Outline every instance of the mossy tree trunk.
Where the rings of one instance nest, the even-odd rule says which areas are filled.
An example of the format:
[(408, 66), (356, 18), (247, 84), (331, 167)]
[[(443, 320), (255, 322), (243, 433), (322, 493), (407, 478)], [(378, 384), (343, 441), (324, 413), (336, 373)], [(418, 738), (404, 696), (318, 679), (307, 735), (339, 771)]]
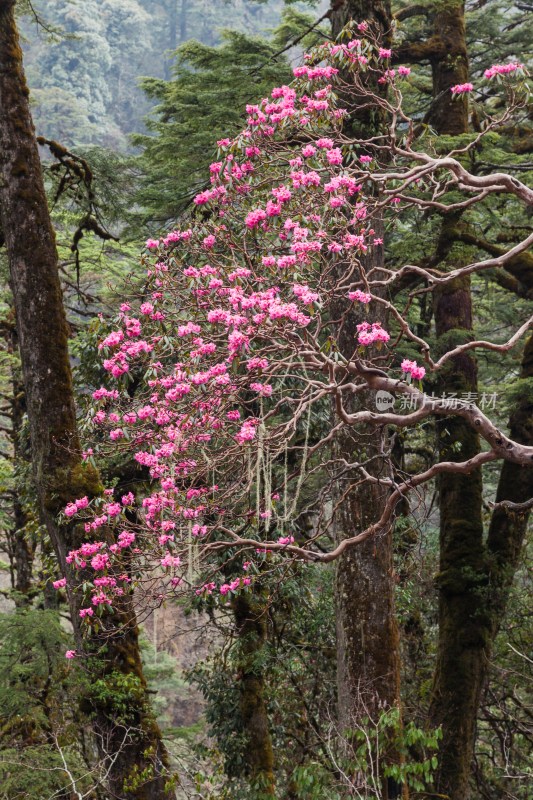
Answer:
[[(399, 638), (395, 607), (395, 588), (392, 532), (391, 528), (381, 534), (345, 551), (336, 564), (335, 601), (336, 609), (338, 702), (341, 733), (346, 739), (348, 755), (352, 740), (358, 747), (361, 743), (349, 733), (360, 727), (367, 728), (369, 718), (375, 724), (385, 712), (400, 707), (400, 663)], [(361, 480), (361, 474), (355, 469), (346, 471), (335, 487), (333, 502), (336, 509), (334, 523), (335, 539), (339, 541), (364, 530), (379, 519), (389, 491), (386, 486)], [(387, 429), (363, 429), (346, 429), (336, 436), (333, 453), (340, 463), (364, 462), (368, 471), (376, 477), (387, 472), (386, 453), (390, 446)], [(344, 316), (337, 340), (340, 351), (347, 355), (353, 351), (357, 333), (356, 324), (362, 320), (354, 311), (344, 309)], [(383, 768), (399, 759), (394, 746), (382, 740), (380, 752), (371, 752), (368, 757), (373, 761), (370, 773), (383, 776)], [(380, 781), (380, 800), (406, 796), (406, 789), (383, 777)], [(347, 411), (354, 412), (365, 406), (375, 411), (375, 397), (370, 391), (351, 400), (344, 400)], [(380, 255), (373, 265), (379, 266)], [(368, 258), (367, 269), (373, 266)]]
[[(515, 572), (518, 566), (523, 542), (527, 530), (529, 515), (527, 511), (518, 512), (499, 507), (493, 511), (487, 537), (487, 565), (490, 593), (489, 599), (491, 640), (495, 638), (505, 614), (509, 593)], [(496, 502), (509, 501), (516, 504), (524, 504), (533, 497), (533, 470), (524, 468), (506, 461), (502, 467), (496, 495)], [(533, 401), (530, 388), (526, 387), (522, 396), (517, 400), (509, 421), (510, 436), (516, 441), (530, 446), (533, 442)], [(525, 381), (533, 379), (533, 335), (529, 336), (525, 346), (522, 360), (520, 377)], [(489, 662), (487, 658), (482, 665), (486, 674)]]
[(429, 58), (432, 71), (433, 101), (429, 116), (432, 125), (438, 133), (454, 136), (468, 132), (468, 94), (453, 96), (450, 90), (453, 85), (467, 83), (469, 73), (464, 2), (453, 0), (445, 0), (434, 5), (432, 42), (434, 46)]
[[(442, 474), (438, 481), (440, 516), (440, 560), (437, 584), (439, 595), (439, 626), (437, 658), (429, 716), (433, 726), (442, 726), (442, 738), (435, 787), (437, 791), (456, 800), (468, 799), (478, 706), (481, 694), (481, 674), (489, 633), (489, 622), (486, 604), (486, 579), (482, 508), (482, 471), (478, 469), (468, 475)], [(468, 81), (468, 63), (463, 2), (451, 1), (437, 8), (433, 17), (433, 39), (436, 46), (431, 60), (434, 98), (430, 114), (430, 122), (439, 134), (459, 135), (468, 131), (468, 95), (453, 99), (450, 86)], [(473, 322), (470, 276), (443, 284), (434, 294), (434, 317), (440, 349), (445, 351), (472, 337)], [(465, 461), (480, 451), (479, 437), (459, 418), (450, 417), (437, 423), (439, 460)], [(478, 388), (476, 360), (468, 352), (450, 360), (438, 383), (439, 393), (460, 397), (470, 392), (475, 396)], [(449, 215), (443, 219), (437, 249), (441, 268), (447, 264), (458, 267), (450, 234), (457, 220)]]
[(365, 21), (371, 23), (373, 30), (381, 36), (384, 47), (391, 34), (392, 13), (390, 0), (332, 0), (330, 17), (333, 35), (335, 38), (350, 21), (357, 23)]
[(234, 598), (232, 604), (238, 636), (239, 657), (238, 662), (238, 676), (240, 691), (240, 712), (246, 743), (246, 750), (244, 754), (247, 772), (252, 784), (257, 786), (262, 797), (275, 797), (274, 778), (274, 756), (265, 696), (264, 668), (262, 658), (267, 639), (267, 613), (266, 604), (250, 593), (242, 593)]
[[(17, 607), (26, 607), (31, 604), (33, 583), (33, 564), (35, 552), (35, 542), (28, 539), (28, 513), (19, 491), (19, 478), (15, 477), (15, 484), (13, 492), (13, 529), (11, 534), (15, 577), (14, 583), (15, 595), (15, 603)], [(13, 462), (16, 475), (28, 461), (28, 449), (23, 442), (23, 427), (26, 410), (24, 388), (18, 357), (18, 339), (12, 311), (7, 322), (6, 343), (11, 360), (10, 378), (11, 388), (11, 437), (13, 449)]]
[[(388, 531), (345, 552), (336, 565), (337, 668), (340, 733), (345, 736), (348, 756), (352, 737), (349, 732), (360, 726), (366, 726), (365, 716), (376, 722), (386, 710), (400, 707), (399, 639), (395, 614), (392, 533)], [(334, 522), (335, 536), (338, 541), (353, 536), (379, 519), (388, 490), (378, 483), (362, 483), (357, 469), (346, 473), (336, 488), (334, 500), (336, 511)], [(379, 455), (388, 449), (388, 434), (384, 429), (370, 430), (344, 430), (335, 439), (335, 456), (348, 463), (373, 459), (367, 468), (377, 476), (384, 468), (384, 459)], [(335, 37), (350, 20), (357, 22), (367, 21), (386, 47), (389, 42), (392, 18), (390, 3), (386, 1), (349, 0), (343, 3), (332, 2), (331, 21)], [(356, 326), (361, 320), (353, 307), (340, 304), (334, 313), (340, 321), (336, 343), (345, 357), (352, 356), (356, 343), (357, 331)], [(351, 115), (344, 132), (352, 131), (354, 135), (372, 135), (380, 125), (381, 120), (363, 112)], [(389, 763), (397, 761), (399, 755), (384, 741), (382, 753), (370, 753), (369, 773), (383, 775), (383, 768)], [(391, 779), (381, 777), (378, 792), (382, 800), (404, 796), (407, 791)], [(365, 257), (364, 269), (378, 269), (384, 265), (383, 248), (372, 248), (372, 253)], [(345, 402), (350, 411), (365, 405), (375, 410), (375, 399), (372, 393)], [(372, 223), (377, 235), (381, 235), (379, 220), (373, 218)], [(349, 101), (356, 102), (357, 98), (350, 96)]]
[[(60, 282), (54, 232), (50, 220), (31, 115), (14, 12), (15, 0), (0, 0), (0, 217), (8, 255), (11, 288), (13, 293), (31, 442), (31, 457), (40, 513), (63, 573), (68, 576), (65, 558), (68, 551), (80, 545), (84, 534), (80, 526), (60, 523), (57, 516), (67, 502), (83, 495), (93, 496), (101, 491), (98, 473), (81, 462), (68, 351), (67, 329)], [(167, 800), (172, 794), (165, 789), (166, 755), (158, 728), (151, 716), (138, 646), (138, 634), (131, 600), (127, 598), (112, 620), (113, 628), (100, 642), (94, 636), (82, 642), (78, 613), (83, 599), (79, 592), (70, 591), (69, 600), (78, 648), (99, 653), (97, 658), (87, 660), (90, 688), (86, 700), (108, 774), (109, 796), (139, 800)], [(116, 698), (119, 687), (129, 686), (127, 720), (117, 718)], [(76, 584), (76, 576), (70, 575), (72, 585)]]
[[(443, 736), (440, 751), (436, 787), (439, 792), (458, 800), (465, 800), (469, 795), (469, 783), (481, 686), (481, 672), (488, 635), (488, 619), (486, 605), (486, 580), (482, 512), (482, 478), (480, 469), (467, 475), (441, 475), (438, 482), (440, 513), (440, 562), (437, 583), (439, 595), (439, 626), (437, 658), (430, 712), (430, 719), (434, 726), (442, 726)], [(448, 334), (461, 336), (472, 329), (470, 280), (466, 278), (446, 284), (436, 296), (435, 317), (438, 338)], [(437, 426), (439, 456), (441, 460), (464, 461), (479, 452), (478, 435), (458, 417), (441, 420)], [(477, 392), (477, 370), (475, 360), (466, 353), (451, 360), (439, 383), (440, 392), (460, 397), (465, 392)]]

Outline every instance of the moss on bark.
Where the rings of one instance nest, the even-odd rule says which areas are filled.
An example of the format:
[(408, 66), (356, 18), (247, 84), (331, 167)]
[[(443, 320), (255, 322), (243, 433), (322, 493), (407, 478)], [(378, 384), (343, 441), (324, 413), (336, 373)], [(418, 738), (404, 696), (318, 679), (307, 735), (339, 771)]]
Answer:
[[(50, 220), (33, 124), (31, 118), (18, 35), (14, 15), (15, 0), (0, 0), (0, 218), (7, 248), (30, 432), (32, 465), (42, 521), (45, 525), (64, 574), (69, 574), (65, 559), (68, 551), (85, 537), (81, 526), (60, 523), (56, 515), (68, 501), (86, 494), (92, 496), (102, 491), (97, 472), (81, 462), (68, 349), (68, 335), (60, 281), (54, 231)], [(93, 723), (101, 753), (109, 761), (108, 787), (111, 796), (136, 800), (168, 800), (172, 794), (166, 789), (166, 755), (158, 729), (149, 713), (146, 691), (139, 654), (135, 616), (130, 598), (125, 597), (108, 623), (105, 636), (90, 635), (86, 641), (82, 640), (78, 614), (83, 598), (79, 591), (69, 591), (70, 608), (78, 646), (102, 655), (100, 677), (104, 682), (114, 670), (137, 679), (141, 694), (131, 697), (131, 712), (139, 724), (130, 730), (120, 725), (106, 706), (96, 702), (92, 705)], [(79, 576), (72, 576), (71, 584), (76, 586)]]
[(239, 658), (240, 710), (247, 746), (245, 754), (246, 770), (253, 784), (257, 786), (265, 797), (275, 797), (274, 778), (274, 756), (267, 709), (264, 695), (265, 685), (262, 663), (262, 655), (267, 639), (267, 612), (265, 604), (247, 592), (234, 597), (232, 603), (239, 640)]
[[(337, 671), (339, 715), (348, 755), (352, 743), (349, 732), (366, 718), (377, 720), (386, 709), (400, 706), (399, 679), (399, 642), (394, 599), (395, 588), (392, 561), (392, 535), (390, 530), (375, 540), (368, 541), (345, 552), (336, 565)], [(360, 475), (354, 471), (346, 472), (334, 498), (337, 511), (334, 522), (335, 537), (339, 541), (354, 535), (379, 519), (388, 490), (378, 484), (360, 484)], [(392, 29), (391, 3), (387, 0), (371, 3), (366, 0), (347, 0), (332, 4), (331, 18), (333, 35), (337, 35), (349, 21), (359, 22), (366, 20), (380, 37), (383, 46), (390, 46)], [(376, 457), (369, 469), (379, 474), (383, 466), (383, 459), (378, 459), (386, 439), (382, 431), (345, 429), (336, 436), (334, 445), (335, 455), (348, 463)], [(343, 321), (337, 332), (337, 347), (348, 358), (353, 355), (357, 323), (361, 321), (352, 308), (340, 303), (333, 316)], [(382, 116), (363, 102), (361, 110), (351, 114), (345, 125), (345, 134), (360, 137), (374, 135), (383, 125)], [(399, 756), (394, 747), (385, 745), (383, 751), (370, 754), (375, 775), (385, 764), (398, 762)], [(382, 784), (382, 799), (406, 796), (406, 788), (385, 779)], [(378, 269), (383, 266), (383, 252), (375, 248), (364, 259), (364, 269)], [(345, 401), (348, 411), (357, 410), (359, 403), (372, 404), (373, 398), (369, 396)], [(353, 108), (359, 100), (354, 92), (346, 89), (347, 106)], [(381, 93), (387, 90), (375, 82), (370, 88)], [(374, 218), (373, 224), (379, 236), (380, 221)]]

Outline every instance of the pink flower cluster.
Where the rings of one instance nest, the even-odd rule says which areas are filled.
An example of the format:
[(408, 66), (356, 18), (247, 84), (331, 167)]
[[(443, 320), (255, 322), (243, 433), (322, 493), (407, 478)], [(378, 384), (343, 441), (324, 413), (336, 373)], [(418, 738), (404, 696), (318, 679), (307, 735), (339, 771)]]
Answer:
[(426, 372), (425, 368), (417, 365), (416, 361), (411, 361), (407, 359), (404, 359), (401, 364), (401, 368), (404, 373), (410, 374), (413, 380), (421, 380), (425, 377)]
[(235, 437), (236, 441), (240, 444), (244, 444), (254, 439), (256, 435), (256, 428), (259, 423), (259, 420), (254, 419), (250, 419), (245, 421), (240, 430)]
[(523, 65), (515, 62), (504, 64), (494, 64), (488, 69), (484, 71), (484, 78), (491, 79), (497, 75), (505, 75), (513, 73), (513, 72), (523, 70)]
[(67, 504), (64, 510), (64, 514), (68, 517), (72, 517), (73, 516), (83, 509), (87, 508), (89, 505), (89, 501), (87, 496), (78, 499), (73, 502)]
[(309, 286), (305, 285), (295, 284), (293, 286), (293, 291), (296, 296), (303, 304), (310, 305), (315, 302), (319, 300), (319, 294), (310, 290)]
[[(135, 461), (148, 471), (152, 485), (137, 498), (130, 492), (118, 502), (111, 496), (94, 502), (88, 536), (104, 541), (88, 542), (67, 556), (73, 567), (88, 570), (90, 598), (82, 615), (88, 623), (129, 586), (127, 577), (119, 574), (125, 547), (132, 567), (151, 565), (157, 579), (173, 589), (188, 582), (186, 561), (190, 546), (207, 547), (221, 532), (225, 539), (230, 526), (257, 526), (257, 553), (265, 553), (261, 536), (274, 528), (278, 512), (274, 497), (252, 498), (256, 462), (260, 471), (286, 432), (279, 433), (286, 408), (289, 415), (294, 407), (294, 385), (308, 385), (315, 392), (314, 375), (302, 373), (310, 350), (320, 348), (331, 330), (333, 304), (340, 296), (367, 306), (373, 298), (369, 291), (348, 291), (350, 285), (361, 286), (361, 257), (383, 241), (371, 226), (379, 203), (379, 211), (390, 220), (398, 213), (399, 197), (386, 184), (382, 197), (391, 199), (386, 205), (367, 192), (368, 171), (364, 165), (372, 164), (372, 177), (381, 178), (380, 147), (367, 141), (356, 163), (346, 157), (343, 165), (343, 140), (339, 133), (343, 111), (336, 96), (337, 74), (346, 69), (372, 69), (386, 82), (409, 75), (409, 68), (399, 67), (396, 73), (383, 62), (392, 52), (359, 38), (342, 44), (328, 42), (316, 48), (306, 64), (296, 69), (294, 85), (276, 87), (271, 96), (247, 107), (247, 124), (236, 138), (220, 140), (218, 160), (210, 165), (209, 188), (195, 196), (197, 206), (209, 204), (209, 212), (188, 231), (172, 231), (162, 239), (147, 240), (150, 261), (142, 300), (121, 305), (121, 313), (100, 344), (109, 382), (118, 388), (98, 388), (94, 394), (95, 452), (130, 448)], [(217, 583), (201, 573), (198, 578), (197, 595), (207, 598), (244, 590), (252, 579), (232, 579), (217, 589)], [(357, 325), (357, 344), (366, 347), (390, 342), (390, 334), (376, 321)], [(127, 391), (127, 372), (146, 375), (133, 396)], [(405, 359), (401, 368), (415, 379), (422, 379), (425, 369)], [(133, 534), (126, 509), (136, 504), (140, 533)], [(272, 550), (282, 550), (294, 542), (294, 536), (280, 536)], [(69, 517), (84, 507), (77, 501), (64, 510)], [(316, 359), (328, 359), (327, 350), (316, 350)], [(454, 95), (473, 90), (461, 84)], [(362, 22), (358, 27), (362, 35), (368, 26)], [(364, 358), (373, 359), (373, 351), (367, 351)]]
[(231, 592), (234, 592), (251, 584), (251, 579), (247, 577), (242, 578), (240, 577), (235, 579), (229, 583), (222, 584), (219, 590), (220, 594), (224, 596)]
[(353, 292), (348, 292), (348, 298), (352, 301), (356, 301), (361, 303), (366, 304), (370, 303), (371, 299), (371, 294), (363, 292), (358, 289)]
[(389, 341), (390, 337), (389, 333), (383, 328), (379, 322), (377, 322), (370, 324), (368, 322), (364, 322), (357, 325), (358, 335), (358, 343), (364, 346), (368, 346), (376, 342), (380, 343)]
[(463, 84), (458, 84), (451, 87), (451, 93), (454, 95), (469, 93), (473, 91), (474, 87), (472, 83), (465, 83)]

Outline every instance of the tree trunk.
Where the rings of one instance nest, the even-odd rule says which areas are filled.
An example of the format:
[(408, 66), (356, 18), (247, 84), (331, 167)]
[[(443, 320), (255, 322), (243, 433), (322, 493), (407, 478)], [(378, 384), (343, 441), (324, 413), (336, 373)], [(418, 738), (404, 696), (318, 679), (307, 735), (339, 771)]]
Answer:
[[(475, 729), (481, 689), (480, 678), (488, 637), (488, 620), (485, 595), (486, 581), (482, 512), (482, 475), (479, 469), (466, 476), (449, 474), (440, 476), (438, 483), (440, 511), (440, 562), (437, 583), (439, 594), (439, 630), (437, 660), (429, 718), (435, 726), (442, 726), (442, 737), (436, 783), (436, 790), (457, 800), (465, 800), (469, 795), (469, 779), (475, 739)], [(436, 294), (435, 315), (438, 337), (453, 331), (470, 331), (472, 327), (470, 281), (466, 278), (443, 285), (443, 290)], [(439, 459), (465, 461), (479, 452), (479, 439), (476, 433), (460, 419), (456, 417), (443, 420), (437, 424)], [(469, 354), (463, 354), (450, 362), (439, 383), (440, 391), (448, 393), (477, 392), (477, 370), (475, 361)]]
[[(169, 14), (168, 19), (168, 52), (165, 59), (164, 72), (164, 77), (167, 82), (172, 78), (172, 67), (174, 60), (174, 52), (177, 46), (177, 0), (168, 0), (169, 4), (168, 9)], [(183, 5), (184, 0), (182, 0)]]
[[(482, 472), (478, 469), (466, 476), (442, 474), (438, 482), (440, 514), (440, 562), (437, 583), (439, 594), (439, 628), (437, 658), (430, 709), (430, 719), (433, 725), (443, 727), (435, 789), (455, 800), (465, 800), (468, 796), (478, 708), (481, 694), (481, 673), (489, 635), (485, 593), (486, 581), (482, 510)], [(434, 99), (430, 113), (430, 122), (439, 134), (458, 135), (468, 131), (468, 95), (453, 98), (450, 87), (468, 80), (468, 61), (465, 35), (464, 2), (450, 2), (433, 16), (433, 36), (438, 45), (431, 60)], [(470, 277), (443, 284), (434, 294), (434, 313), (437, 336), (443, 351), (470, 337), (473, 325)], [(448, 418), (437, 423), (439, 459), (463, 461), (476, 455), (480, 450), (479, 436), (460, 418)], [(443, 372), (438, 385), (439, 392), (459, 396), (468, 392), (477, 393), (477, 366), (474, 356), (464, 353), (451, 360)], [(447, 235), (457, 220), (448, 215), (443, 219), (437, 251), (442, 256), (440, 267), (448, 260), (453, 240)]]
[(390, 0), (332, 0), (330, 17), (332, 26), (332, 33), (335, 38), (350, 20), (359, 23), (365, 21), (371, 24), (375, 32), (379, 33), (385, 46), (391, 35), (392, 13)]
[(238, 635), (239, 661), (240, 709), (244, 734), (247, 740), (245, 758), (248, 775), (264, 797), (275, 797), (274, 782), (274, 757), (267, 710), (264, 695), (264, 685), (263, 668), (260, 662), (261, 654), (267, 640), (267, 613), (265, 604), (249, 593), (242, 593), (234, 598), (232, 603)]
[(453, 85), (466, 83), (468, 79), (468, 58), (465, 27), (464, 2), (449, 0), (449, 2), (436, 5), (437, 10), (433, 18), (433, 40), (435, 44), (433, 53), (430, 57), (433, 83), (433, 101), (429, 115), (430, 122), (439, 134), (458, 135), (468, 132), (468, 94), (453, 96), (450, 90)]
[[(13, 518), (14, 522), (12, 535), (15, 573), (15, 603), (17, 607), (28, 607), (32, 602), (33, 564), (35, 549), (35, 542), (30, 542), (27, 537), (28, 514), (20, 497), (18, 481), (15, 477), (15, 483), (13, 501)], [(24, 388), (20, 368), (15, 362), (18, 355), (18, 344), (16, 328), (14, 322), (14, 314), (10, 313), (12, 319), (7, 336), (7, 346), (12, 360), (11, 375), (11, 413), (13, 453), (13, 464), (20, 469), (24, 463), (28, 461), (28, 455), (21, 441), (25, 407)]]
[[(529, 517), (528, 512), (516, 513), (497, 507), (492, 515), (487, 538), (488, 568), (490, 587), (491, 636), (492, 641), (499, 630), (506, 608), (509, 592), (518, 563)], [(533, 497), (533, 471), (508, 462), (504, 462), (500, 475), (496, 498), (496, 502), (508, 501), (519, 504), (524, 503)], [(526, 389), (522, 398), (517, 401), (509, 422), (510, 435), (513, 440), (529, 445), (533, 444), (533, 402)], [(527, 341), (523, 353), (520, 378), (532, 380), (533, 376), (533, 334)], [(488, 665), (486, 660), (484, 664), (485, 671)]]
[[(378, 722), (384, 713), (400, 707), (400, 667), (399, 636), (395, 611), (392, 528), (344, 552), (336, 564), (335, 600), (336, 604), (338, 700), (340, 727), (349, 751), (352, 739), (349, 732)], [(336, 508), (334, 523), (335, 539), (340, 541), (364, 530), (378, 520), (390, 490), (381, 484), (362, 481), (357, 470), (345, 473), (337, 483), (333, 501)], [(336, 439), (333, 452), (339, 461), (367, 463), (366, 469), (373, 475), (388, 474), (386, 453), (390, 445), (386, 429), (367, 430), (343, 429)], [(386, 736), (381, 743), (381, 752), (370, 752), (369, 774), (381, 776), (374, 788), (381, 800), (406, 796), (406, 789), (383, 777), (384, 768), (400, 759), (393, 745), (387, 745)], [(352, 353), (357, 333), (356, 325), (362, 319), (351, 309), (346, 315), (336, 342), (341, 353)], [(375, 410), (375, 393), (367, 392), (350, 401), (344, 400), (350, 414), (364, 407)], [(378, 265), (382, 258), (378, 254), (378, 264), (365, 263), (366, 269)]]
[[(365, 717), (375, 724), (386, 711), (400, 707), (399, 639), (395, 614), (392, 533), (391, 529), (376, 539), (371, 539), (345, 552), (336, 565), (337, 666), (339, 717), (341, 732), (350, 751), (350, 731), (368, 724)], [(379, 484), (359, 483), (360, 475), (355, 471), (346, 474), (336, 487), (334, 528), (337, 541), (353, 536), (379, 519), (388, 490)], [(344, 3), (333, 3), (331, 16), (333, 35), (337, 36), (348, 21), (367, 21), (386, 47), (389, 42), (392, 16), (389, 1), (370, 3), (365, 0), (349, 0)], [(335, 438), (335, 457), (351, 462), (375, 458), (368, 470), (378, 476), (384, 465), (384, 459), (376, 457), (388, 447), (386, 431), (378, 429), (374, 431), (346, 429)], [(383, 752), (371, 752), (368, 773), (380, 776), (374, 789), (382, 800), (404, 796), (406, 791), (392, 780), (383, 778), (383, 768), (399, 759), (393, 747), (383, 742)], [(353, 307), (339, 303), (334, 315), (343, 320), (338, 330), (337, 347), (347, 357), (352, 356), (357, 333), (356, 324), (362, 321)], [(344, 130), (359, 135), (372, 135), (381, 122), (374, 116), (361, 112), (352, 115)], [(378, 268), (384, 264), (383, 248), (372, 248), (372, 253), (364, 258), (364, 269)], [(365, 406), (375, 410), (375, 397), (369, 391), (364, 398), (359, 397), (346, 404), (349, 411)], [(380, 221), (373, 218), (373, 227), (380, 236)], [(357, 99), (350, 95), (352, 104)]]
[[(68, 573), (65, 558), (68, 551), (80, 545), (85, 535), (80, 525), (58, 523), (57, 516), (67, 502), (83, 495), (96, 496), (101, 490), (98, 473), (81, 462), (68, 351), (67, 330), (60, 283), (54, 233), (49, 216), (22, 63), (22, 58), (14, 16), (15, 0), (0, 0), (0, 215), (7, 248), (11, 285), (14, 301), (32, 449), (32, 463), (40, 513), (63, 572), (75, 586), (76, 578)], [(131, 599), (127, 598), (111, 621), (115, 630), (99, 641), (95, 636), (82, 643), (78, 612), (83, 598), (79, 592), (70, 590), (69, 601), (78, 648), (98, 652), (98, 657), (87, 659), (90, 687), (85, 701), (92, 714), (102, 757), (106, 758), (109, 791), (112, 797), (142, 800), (158, 800), (172, 797), (165, 787), (166, 755), (157, 726), (150, 712), (138, 647), (138, 634)], [(117, 717), (117, 687), (127, 694), (127, 720), (122, 722)]]

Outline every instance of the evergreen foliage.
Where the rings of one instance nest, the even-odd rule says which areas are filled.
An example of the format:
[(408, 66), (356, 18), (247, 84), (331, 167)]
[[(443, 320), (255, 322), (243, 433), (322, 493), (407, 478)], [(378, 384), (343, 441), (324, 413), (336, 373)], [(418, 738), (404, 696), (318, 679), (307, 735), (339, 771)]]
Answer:
[[(167, 226), (190, 205), (195, 194), (203, 187), (209, 164), (215, 155), (214, 143), (235, 133), (242, 126), (244, 106), (255, 102), (267, 93), (271, 86), (289, 81), (291, 73), (287, 59), (278, 52), (285, 44), (307, 29), (312, 21), (309, 15), (290, 9), (283, 15), (282, 25), (270, 40), (231, 30), (221, 31), (222, 43), (217, 46), (209, 46), (193, 40), (178, 48), (172, 81), (150, 78), (144, 79), (141, 85), (150, 98), (157, 102), (153, 114), (145, 121), (150, 135), (136, 135), (132, 137), (133, 144), (143, 149), (138, 163), (142, 176), (137, 201), (142, 210), (140, 214), (141, 222), (153, 230)], [(311, 43), (319, 34), (309, 35), (304, 42)]]

